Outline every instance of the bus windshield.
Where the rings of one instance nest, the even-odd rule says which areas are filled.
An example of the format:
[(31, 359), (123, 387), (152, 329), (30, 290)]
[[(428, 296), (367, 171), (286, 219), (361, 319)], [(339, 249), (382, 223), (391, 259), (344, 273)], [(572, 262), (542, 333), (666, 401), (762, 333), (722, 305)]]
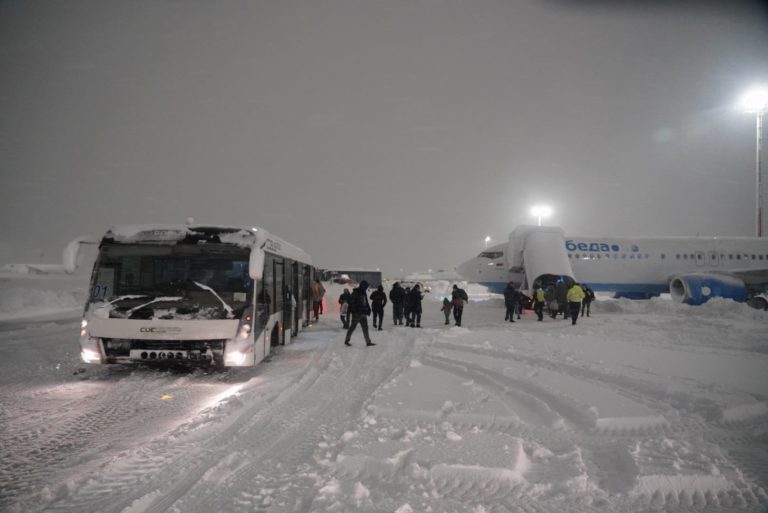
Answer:
[(96, 303), (109, 303), (109, 317), (137, 318), (190, 319), (222, 319), (240, 315), (252, 299), (253, 283), (248, 273), (249, 249), (230, 245), (212, 244), (188, 245), (135, 245), (115, 244), (102, 246), (92, 278), (90, 294), (90, 301)]

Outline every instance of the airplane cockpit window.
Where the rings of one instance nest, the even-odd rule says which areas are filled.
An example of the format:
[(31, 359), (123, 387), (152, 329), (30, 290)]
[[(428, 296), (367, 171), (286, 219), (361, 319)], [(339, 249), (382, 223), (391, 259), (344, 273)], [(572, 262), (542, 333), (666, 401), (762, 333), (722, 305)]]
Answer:
[(478, 257), (483, 258), (494, 259), (500, 258), (505, 254), (501, 251), (488, 251), (486, 252), (482, 252)]

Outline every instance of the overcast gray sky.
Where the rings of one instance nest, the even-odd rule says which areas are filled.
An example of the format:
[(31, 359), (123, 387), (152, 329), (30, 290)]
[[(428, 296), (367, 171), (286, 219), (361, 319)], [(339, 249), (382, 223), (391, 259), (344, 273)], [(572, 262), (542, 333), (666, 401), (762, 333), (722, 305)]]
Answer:
[(0, 262), (56, 260), (66, 241), (85, 232), (100, 235), (112, 224), (183, 222), (188, 215), (204, 223), (259, 225), (308, 251), (320, 266), (382, 267), (386, 274), (454, 266), (482, 249), (484, 236), (503, 241), (516, 225), (533, 222), (528, 212), (534, 202), (549, 202), (556, 210), (550, 221), (570, 233), (590, 235), (753, 235), (755, 118), (736, 111), (732, 105), (749, 83), (768, 80), (768, 16), (762, 2), (638, 2), (531, 0), (227, 0), (221, 1), (1, 0), (0, 13)]

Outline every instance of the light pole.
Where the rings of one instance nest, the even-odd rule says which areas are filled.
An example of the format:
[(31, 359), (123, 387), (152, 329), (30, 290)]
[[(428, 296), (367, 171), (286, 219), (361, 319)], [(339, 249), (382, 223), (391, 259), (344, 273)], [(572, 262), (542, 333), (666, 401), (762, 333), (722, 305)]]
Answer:
[(542, 218), (549, 217), (552, 213), (552, 208), (546, 205), (534, 205), (531, 210), (531, 215), (537, 218), (538, 222), (538, 226), (542, 226)]
[(492, 240), (490, 236), (486, 236), (484, 240), (485, 245), (485, 249), (487, 249), (488, 245), (488, 243)]
[(756, 184), (756, 237), (763, 237), (762, 188), (761, 153), (763, 117), (768, 107), (768, 86), (760, 86), (752, 89), (743, 96), (740, 103), (745, 112), (755, 114), (756, 118), (756, 162), (755, 166)]

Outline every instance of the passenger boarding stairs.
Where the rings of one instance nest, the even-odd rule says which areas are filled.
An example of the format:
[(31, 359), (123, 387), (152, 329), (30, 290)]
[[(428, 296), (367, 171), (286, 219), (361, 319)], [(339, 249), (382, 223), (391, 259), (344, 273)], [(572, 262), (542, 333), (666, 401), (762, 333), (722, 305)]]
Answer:
[(576, 280), (566, 251), (564, 233), (560, 227), (519, 226), (510, 235), (507, 253), (508, 263), (511, 272), (524, 272), (525, 280), (521, 288), (529, 291), (537, 281), (544, 285), (556, 282), (561, 276), (572, 282)]

